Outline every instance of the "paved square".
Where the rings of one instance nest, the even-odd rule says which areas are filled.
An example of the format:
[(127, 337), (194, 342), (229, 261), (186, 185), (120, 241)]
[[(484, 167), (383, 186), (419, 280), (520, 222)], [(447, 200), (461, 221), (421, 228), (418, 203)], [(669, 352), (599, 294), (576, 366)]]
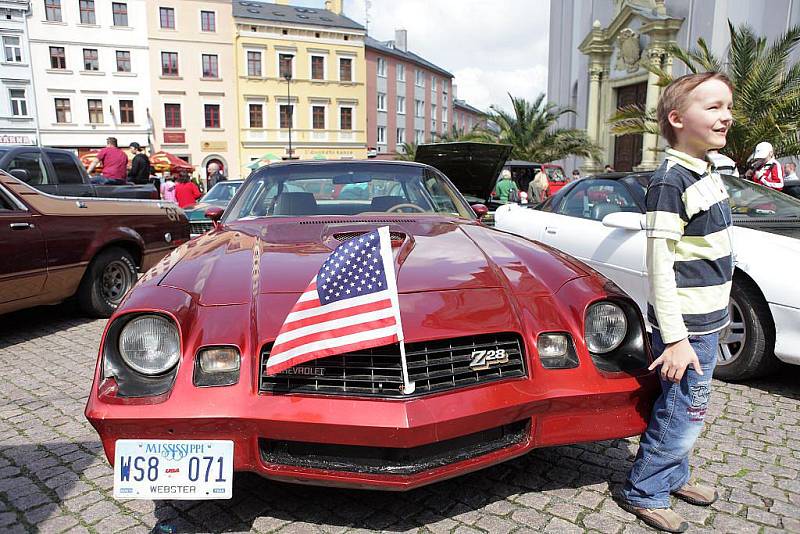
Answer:
[[(181, 532), (420, 532), (447, 533), (576, 532), (630, 533), (651, 531), (613, 503), (610, 492), (623, 480), (636, 449), (635, 438), (537, 450), (520, 459), (450, 481), (402, 494), (296, 486), (271, 482), (256, 476), (238, 475), (234, 483), (234, 498), (229, 501), (115, 501), (112, 497), (112, 474), (96, 434), (82, 416), (104, 322), (81, 319), (73, 306), (65, 305), (0, 316), (0, 362), (5, 380), (0, 381), (0, 531), (7, 532)], [(690, 532), (729, 532), (744, 533), (800, 532), (800, 368), (787, 368), (775, 377), (739, 386), (715, 381), (706, 430), (699, 441), (693, 461), (695, 476), (719, 486), (722, 499), (707, 510), (676, 502), (676, 507), (691, 523)]]

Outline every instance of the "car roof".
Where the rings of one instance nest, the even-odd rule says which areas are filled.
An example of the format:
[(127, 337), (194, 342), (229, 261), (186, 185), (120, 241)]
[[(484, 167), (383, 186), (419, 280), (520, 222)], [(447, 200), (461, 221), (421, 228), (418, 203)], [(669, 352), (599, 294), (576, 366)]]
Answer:
[(260, 168), (275, 168), (291, 166), (321, 166), (335, 164), (343, 164), (366, 165), (370, 164), (391, 165), (400, 165), (429, 168), (428, 165), (412, 161), (400, 160), (357, 159), (349, 160), (343, 160), (291, 160), (275, 162)]

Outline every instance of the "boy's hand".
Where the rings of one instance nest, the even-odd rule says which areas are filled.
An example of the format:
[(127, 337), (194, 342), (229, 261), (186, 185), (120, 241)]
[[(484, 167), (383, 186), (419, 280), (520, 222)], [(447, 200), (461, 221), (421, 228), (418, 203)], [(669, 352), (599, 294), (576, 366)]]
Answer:
[(664, 351), (647, 369), (652, 370), (661, 364), (661, 374), (663, 379), (676, 383), (680, 382), (687, 368), (690, 364), (699, 375), (703, 375), (697, 355), (687, 337), (683, 340), (667, 345)]

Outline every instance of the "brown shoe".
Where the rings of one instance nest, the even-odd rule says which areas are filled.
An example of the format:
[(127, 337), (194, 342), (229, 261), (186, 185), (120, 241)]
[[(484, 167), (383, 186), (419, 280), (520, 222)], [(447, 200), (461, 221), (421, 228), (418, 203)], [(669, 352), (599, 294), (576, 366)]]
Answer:
[(672, 494), (690, 504), (700, 506), (708, 506), (714, 503), (718, 498), (718, 492), (713, 488), (699, 484), (692, 480)]
[(680, 515), (668, 508), (658, 508), (650, 509), (637, 507), (621, 499), (618, 502), (621, 508), (635, 515), (645, 523), (653, 528), (664, 531), (674, 533), (684, 533), (688, 528), (688, 524)]

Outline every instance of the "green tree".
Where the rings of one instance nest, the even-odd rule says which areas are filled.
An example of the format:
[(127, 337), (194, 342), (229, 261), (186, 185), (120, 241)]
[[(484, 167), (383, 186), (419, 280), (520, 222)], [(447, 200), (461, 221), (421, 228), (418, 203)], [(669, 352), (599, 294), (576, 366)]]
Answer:
[(573, 155), (583, 157), (600, 158), (601, 148), (590, 140), (584, 129), (562, 128), (556, 125), (559, 118), (575, 111), (567, 107), (560, 107), (545, 100), (545, 94), (540, 94), (533, 102), (510, 95), (513, 112), (508, 112), (493, 105), (486, 117), (499, 127), (498, 133), (485, 127), (481, 132), (482, 140), (505, 143), (513, 145), (511, 158), (545, 163)]
[(405, 142), (401, 144), (403, 151), (396, 156), (394, 160), (414, 161), (417, 147), (417, 143), (407, 143)]
[(452, 125), (449, 131), (441, 134), (434, 134), (434, 142), (437, 143), (456, 142), (467, 141), (482, 141), (486, 139), (484, 131), (480, 126), (476, 124), (471, 129), (467, 130)]
[[(788, 65), (791, 54), (800, 41), (800, 26), (794, 26), (770, 44), (745, 24), (735, 28), (729, 21), (730, 45), (724, 58), (717, 57), (709, 49), (705, 39), (697, 39), (697, 46), (687, 50), (672, 45), (667, 51), (684, 64), (690, 72), (723, 72), (730, 78), (733, 86), (734, 122), (727, 135), (727, 145), (720, 151), (736, 161), (740, 171), (744, 171), (747, 159), (759, 141), (769, 141), (774, 146), (776, 158), (800, 153), (800, 64)], [(616, 135), (652, 133), (659, 134), (655, 110), (634, 106), (627, 106), (618, 110), (610, 119), (612, 133)], [(647, 66), (648, 70), (659, 76), (658, 85), (664, 87), (672, 81), (672, 77), (659, 67)]]

